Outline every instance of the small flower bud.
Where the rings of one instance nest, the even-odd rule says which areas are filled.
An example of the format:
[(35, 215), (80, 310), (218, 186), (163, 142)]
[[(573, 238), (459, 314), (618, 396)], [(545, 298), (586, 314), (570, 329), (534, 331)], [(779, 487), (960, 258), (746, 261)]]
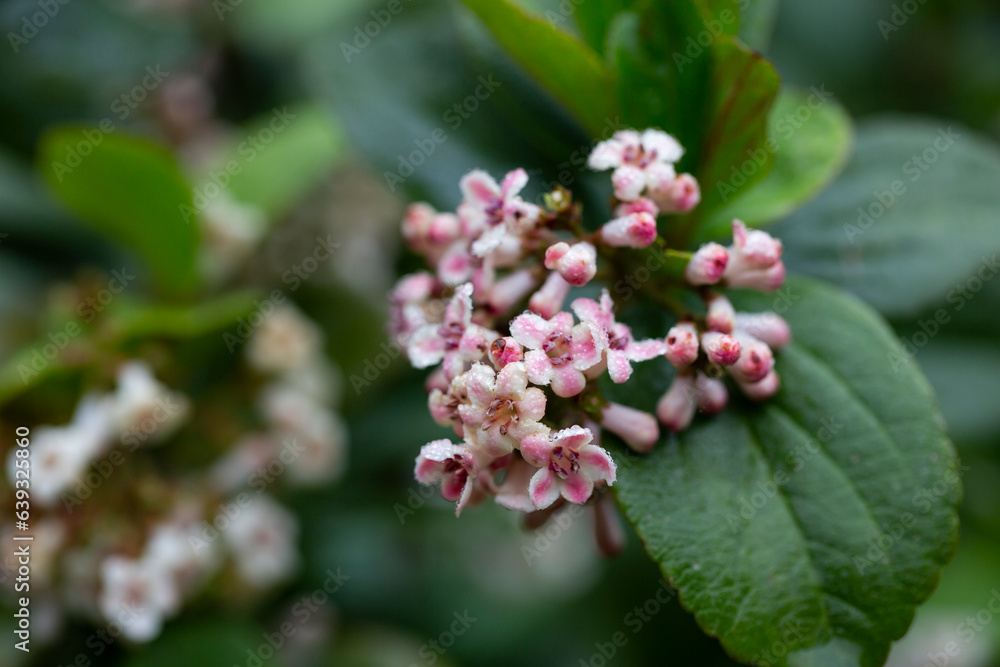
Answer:
[(523, 360), (523, 348), (510, 336), (495, 339), (490, 346), (489, 355), (497, 371), (509, 364)]
[(690, 322), (681, 322), (670, 329), (666, 337), (666, 351), (665, 355), (672, 365), (679, 367), (690, 365), (697, 359), (699, 349), (697, 328)]
[(728, 391), (724, 383), (717, 379), (711, 378), (700, 372), (695, 380), (695, 389), (697, 397), (698, 408), (705, 413), (711, 415), (722, 411), (728, 403)]
[(659, 209), (657, 205), (653, 200), (646, 197), (641, 197), (635, 201), (622, 203), (616, 208), (614, 213), (616, 217), (626, 217), (633, 214), (642, 213), (647, 213), (651, 215), (655, 218), (659, 213)]
[(561, 310), (571, 288), (570, 284), (563, 279), (558, 272), (553, 271), (549, 275), (544, 284), (529, 300), (529, 310), (538, 314), (548, 320)]
[(740, 356), (741, 349), (740, 344), (732, 335), (715, 332), (706, 332), (702, 334), (701, 343), (710, 361), (719, 365), (728, 366), (737, 362)]
[(774, 361), (771, 349), (763, 342), (747, 334), (739, 334), (738, 338), (740, 345), (740, 356), (736, 363), (730, 366), (729, 370), (734, 377), (746, 383), (752, 383), (760, 381), (772, 370)]
[(679, 174), (670, 184), (662, 194), (657, 193), (657, 201), (663, 213), (676, 213), (681, 214), (689, 212), (700, 202), (701, 196), (699, 185), (694, 177), (690, 174)]
[(635, 166), (626, 164), (619, 167), (613, 172), (612, 179), (615, 196), (622, 201), (633, 201), (639, 198), (646, 186), (646, 175), (642, 170)]
[(782, 347), (790, 341), (791, 337), (790, 327), (784, 319), (776, 313), (768, 311), (757, 313), (735, 313), (734, 323), (736, 330), (743, 331), (767, 344), (773, 349)]
[(668, 390), (660, 399), (657, 405), (657, 419), (670, 431), (681, 431), (688, 427), (694, 415), (696, 407), (696, 394), (693, 377), (689, 375), (682, 375), (678, 374), (674, 379)]
[(558, 271), (565, 281), (574, 286), (582, 286), (588, 283), (594, 276), (597, 270), (596, 263), (597, 256), (596, 249), (591, 244), (584, 242), (577, 243), (571, 246), (563, 241), (548, 248), (545, 255), (545, 268)]
[(620, 515), (614, 502), (609, 494), (599, 494), (594, 507), (595, 511), (594, 522), (596, 543), (602, 554), (607, 557), (613, 557), (619, 554), (625, 546), (626, 536)]
[(734, 309), (730, 301), (724, 296), (717, 294), (709, 297), (706, 320), (708, 328), (713, 331), (717, 331), (723, 333), (732, 333), (734, 327), (735, 313)]
[(605, 405), (602, 409), (602, 426), (623, 439), (630, 448), (639, 453), (644, 453), (651, 450), (659, 438), (659, 429), (655, 418), (651, 414), (612, 402)]
[(734, 245), (731, 249), (732, 261), (730, 268), (735, 272), (751, 269), (765, 269), (775, 264), (780, 258), (783, 250), (781, 242), (762, 230), (749, 230), (742, 221), (735, 218), (732, 225), (734, 240)]
[(756, 401), (763, 401), (768, 399), (775, 395), (780, 388), (780, 379), (777, 373), (772, 369), (763, 379), (755, 383), (745, 383), (736, 378), (737, 384), (743, 393), (750, 399)]
[(727, 267), (729, 260), (729, 252), (721, 245), (713, 242), (703, 245), (699, 250), (695, 252), (685, 269), (685, 279), (691, 284), (697, 286), (715, 284), (721, 279)]
[(601, 239), (604, 244), (615, 247), (628, 247), (640, 249), (650, 246), (657, 238), (656, 220), (653, 214), (646, 212), (639, 212), (617, 218), (605, 224), (600, 231)]
[(786, 271), (783, 262), (780, 261), (766, 269), (749, 270), (729, 275), (728, 269), (725, 278), (728, 287), (753, 289), (766, 292), (774, 291), (784, 284)]

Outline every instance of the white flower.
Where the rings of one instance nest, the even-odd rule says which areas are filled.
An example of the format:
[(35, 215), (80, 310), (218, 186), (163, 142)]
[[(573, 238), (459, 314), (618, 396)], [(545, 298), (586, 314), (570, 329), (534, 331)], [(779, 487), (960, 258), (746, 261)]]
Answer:
[(313, 362), (321, 352), (322, 336), (317, 326), (290, 304), (278, 308), (265, 319), (250, 338), (247, 349), (248, 360), (253, 367), (262, 372), (269, 373), (301, 370)]
[(101, 591), (98, 602), (101, 611), (107, 620), (121, 623), (124, 635), (132, 641), (141, 642), (150, 641), (160, 634), (164, 620), (176, 611), (180, 602), (180, 597), (170, 573), (155, 563), (146, 559), (135, 560), (117, 556), (110, 556), (101, 563)]
[(266, 496), (258, 496), (234, 518), (231, 525), (223, 533), (227, 544), (233, 554), (238, 572), (250, 585), (261, 588), (268, 587), (288, 577), (297, 569), (299, 560), (295, 545), (298, 534), (298, 525), (295, 516)]
[(190, 411), (190, 403), (184, 395), (174, 392), (156, 379), (148, 365), (140, 361), (132, 361), (123, 365), (117, 372), (117, 386), (110, 405), (111, 418), (115, 428), (127, 444), (134, 442), (160, 442), (171, 436), (186, 419)]
[(60, 494), (80, 477), (89, 463), (102, 453), (107, 444), (110, 424), (108, 401), (103, 397), (88, 395), (82, 399), (70, 423), (62, 427), (42, 426), (34, 430), (28, 450), (28, 456), (23, 458), (16, 456), (20, 448), (11, 449), (8, 458), (8, 476), (11, 481), (22, 479), (30, 467), (30, 474), (32, 498), (42, 506), (52, 506), (58, 499)]

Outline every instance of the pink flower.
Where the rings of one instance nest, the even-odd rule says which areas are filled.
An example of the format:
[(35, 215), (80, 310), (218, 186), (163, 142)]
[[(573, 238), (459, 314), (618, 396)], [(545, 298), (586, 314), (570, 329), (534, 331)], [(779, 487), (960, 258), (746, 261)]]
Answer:
[(600, 304), (592, 299), (582, 298), (576, 299), (570, 306), (581, 322), (592, 324), (604, 332), (608, 341), (606, 356), (609, 375), (614, 383), (623, 383), (628, 380), (632, 373), (631, 363), (652, 359), (664, 354), (666, 349), (663, 339), (651, 339), (640, 341), (634, 341), (630, 327), (616, 322), (612, 309), (613, 303), (606, 288), (602, 293)]
[(676, 432), (687, 428), (693, 418), (697, 404), (697, 395), (694, 376), (686, 374), (678, 374), (674, 379), (668, 390), (660, 399), (657, 405), (657, 418), (668, 430)]
[(547, 319), (551, 317), (560, 311), (571, 289), (571, 285), (563, 279), (558, 272), (552, 271), (549, 275), (544, 284), (529, 300), (529, 310)]
[(650, 129), (642, 133), (632, 130), (618, 131), (612, 138), (597, 145), (589, 157), (588, 164), (592, 169), (599, 170), (615, 169), (612, 178), (616, 197), (623, 201), (634, 201), (647, 189), (652, 193), (664, 193), (677, 176), (673, 166), (683, 156), (684, 150), (673, 137), (661, 131)]
[(772, 351), (765, 343), (745, 333), (735, 335), (740, 344), (741, 353), (738, 360), (727, 369), (737, 379), (747, 384), (759, 382), (770, 373), (774, 363)]
[(723, 276), (730, 287), (742, 287), (768, 291), (776, 289), (784, 283), (785, 269), (781, 261), (782, 243), (765, 232), (758, 230), (748, 230), (743, 222), (737, 219), (732, 224), (734, 243), (729, 249), (730, 259)]
[(468, 243), (464, 240), (455, 242), (443, 252), (436, 264), (437, 275), (441, 282), (448, 286), (453, 287), (469, 280), (472, 276), (476, 268), (477, 260), (469, 251)]
[(713, 242), (704, 245), (695, 252), (685, 268), (685, 279), (691, 284), (697, 286), (715, 284), (722, 278), (729, 262), (729, 252), (721, 245)]
[(732, 333), (734, 327), (735, 313), (734, 309), (730, 301), (724, 296), (716, 294), (709, 297), (706, 319), (706, 324), (710, 330), (725, 333)]
[(442, 361), (447, 376), (454, 377), (463, 371), (466, 363), (481, 359), (487, 351), (489, 343), (498, 336), (482, 327), (471, 323), (472, 309), (472, 285), (467, 283), (457, 288), (446, 309), (443, 323), (431, 323), (421, 326), (410, 339), (407, 350), (412, 365), (417, 368), (426, 368)]
[(536, 509), (529, 492), (531, 480), (539, 469), (516, 456), (508, 467), (505, 480), (498, 488), (495, 497), (495, 503), (512, 510), (528, 513)]
[(780, 348), (787, 344), (791, 338), (790, 328), (786, 321), (774, 312), (748, 313), (739, 313), (735, 313), (734, 323), (736, 331), (743, 331), (764, 342), (772, 348)]
[(541, 213), (539, 207), (523, 201), (518, 195), (528, 182), (527, 173), (521, 168), (508, 173), (499, 186), (486, 172), (475, 170), (464, 176), (460, 184), (464, 199), (458, 213), (468, 237), (477, 239), (473, 242), (472, 253), (478, 257), (485, 257), (502, 245), (505, 236), (511, 235), (516, 237), (536, 226)]
[(669, 330), (665, 339), (666, 346), (665, 355), (670, 363), (676, 367), (681, 367), (689, 365), (695, 362), (699, 351), (698, 332), (694, 323), (685, 321), (677, 324)]
[(467, 439), (492, 459), (509, 454), (526, 435), (538, 429), (545, 412), (546, 400), (544, 392), (536, 387), (528, 388), (528, 376), (523, 361), (505, 365), (498, 373), (485, 364), (476, 363), (467, 374), (466, 387), (470, 403), (457, 406), (464, 427)]
[(601, 408), (602, 417), (601, 426), (622, 438), (630, 448), (640, 453), (649, 452), (659, 439), (659, 428), (655, 417), (643, 411), (615, 403), (609, 402)]
[(533, 384), (550, 385), (558, 396), (567, 397), (580, 393), (587, 383), (583, 372), (600, 363), (604, 351), (608, 346), (607, 334), (591, 323), (573, 324), (573, 315), (567, 312), (561, 312), (547, 320), (533, 313), (526, 313), (515, 318), (511, 324), (511, 333), (515, 340), (530, 350), (525, 356), (528, 377)]
[(693, 175), (684, 173), (679, 175), (668, 185), (664, 191), (655, 193), (657, 204), (664, 213), (677, 213), (681, 214), (689, 212), (700, 202), (701, 196), (699, 185)]
[(420, 483), (430, 485), (440, 483), (442, 496), (448, 500), (457, 501), (456, 516), (460, 514), (461, 510), (469, 503), (478, 473), (479, 466), (471, 450), (466, 444), (456, 445), (446, 439), (441, 439), (429, 443), (423, 446), (416, 460), (415, 477)]
[(610, 485), (616, 480), (616, 465), (610, 455), (603, 449), (591, 443), (593, 436), (590, 430), (579, 426), (573, 426), (550, 435), (542, 432), (525, 438), (521, 445), (521, 452), (526, 462), (539, 468), (530, 481), (529, 494), (537, 510), (548, 508), (561, 496), (571, 503), (581, 504), (587, 501), (593, 493), (595, 483), (604, 482)]
[(563, 241), (550, 246), (546, 251), (544, 264), (546, 268), (557, 271), (561, 277), (572, 286), (582, 286), (588, 283), (594, 276), (597, 270), (596, 262), (597, 256), (596, 249), (591, 244), (584, 242), (577, 243), (571, 246)]
[(628, 216), (639, 213), (647, 213), (655, 218), (660, 212), (659, 208), (653, 200), (646, 197), (640, 197), (634, 201), (624, 202), (615, 208), (614, 215), (619, 218)]
[(427, 203), (412, 203), (406, 210), (402, 225), (402, 234), (407, 244), (412, 250), (425, 256), (429, 261), (434, 262), (440, 255), (445, 248), (460, 238), (461, 232), (457, 216), (450, 213), (439, 213)]
[(739, 341), (731, 335), (717, 332), (704, 332), (701, 338), (701, 344), (711, 362), (721, 365), (726, 366), (736, 363), (739, 358), (741, 350)]
[(511, 363), (519, 362), (523, 360), (523, 348), (511, 337), (503, 337), (495, 339), (490, 347), (489, 353), (490, 359), (493, 363), (494, 367), (499, 370)]
[(523, 269), (509, 274), (494, 283), (490, 288), (485, 300), (494, 313), (504, 313), (527, 297), (537, 286), (537, 280), (533, 272), (529, 269)]
[(636, 212), (624, 215), (605, 224), (600, 230), (601, 240), (605, 245), (616, 247), (647, 248), (657, 239), (657, 229), (655, 215), (647, 212)]
[(761, 380), (754, 383), (743, 382), (740, 378), (733, 376), (742, 392), (750, 399), (756, 401), (762, 401), (770, 398), (777, 393), (780, 388), (780, 380), (778, 374), (773, 369)]

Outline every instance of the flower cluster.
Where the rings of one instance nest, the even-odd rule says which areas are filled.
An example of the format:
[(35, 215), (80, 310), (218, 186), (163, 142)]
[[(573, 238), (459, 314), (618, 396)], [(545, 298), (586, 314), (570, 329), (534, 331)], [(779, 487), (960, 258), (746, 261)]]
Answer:
[[(648, 452), (660, 438), (660, 424), (673, 432), (688, 427), (696, 410), (717, 413), (729, 401), (724, 373), (752, 400), (766, 399), (779, 389), (771, 351), (789, 340), (788, 326), (774, 313), (738, 313), (717, 286), (774, 290), (784, 281), (780, 242), (735, 220), (731, 247), (712, 242), (691, 253), (673, 247), (665, 215), (687, 213), (701, 201), (698, 184), (690, 174), (677, 174), (675, 166), (685, 152), (674, 138), (660, 130), (626, 130), (597, 145), (588, 159), (593, 170), (613, 169), (613, 219), (588, 232), (580, 208), (563, 188), (545, 195), (542, 206), (521, 198), (529, 178), (523, 168), (511, 172), (499, 183), (479, 170), (461, 179), (462, 200), (454, 213), (439, 212), (423, 202), (409, 206), (401, 227), (408, 246), (423, 257), (434, 270), (403, 276), (391, 294), (391, 332), (417, 368), (437, 367), (427, 380), (429, 410), (435, 422), (453, 429), (458, 441), (440, 439), (422, 447), (414, 474), (422, 484), (440, 483), (443, 497), (457, 502), (457, 511), (486, 496), (511, 509), (528, 512), (548, 509), (561, 502), (584, 503), (616, 478), (616, 464), (599, 442), (602, 427), (620, 437), (637, 452)], [(650, 301), (663, 304), (690, 302), (693, 294), (704, 307), (694, 312), (675, 307), (676, 325), (656, 337), (641, 340), (618, 316), (616, 305), (599, 280), (626, 275), (654, 252), (665, 268), (642, 286)], [(614, 385), (630, 381), (634, 364), (664, 357), (677, 371), (654, 415), (604, 399), (599, 380), (605, 373)]]
[[(346, 431), (338, 415), (329, 406), (335, 401), (339, 379), (322, 354), (322, 338), (316, 325), (290, 306), (283, 306), (262, 323), (248, 343), (247, 360), (261, 386), (252, 392), (260, 399), (255, 431), (215, 436), (227, 451), (208, 470), (187, 470), (180, 480), (150, 469), (149, 458), (167, 454), (192, 439), (204, 445), (205, 433), (194, 435), (189, 427), (200, 415), (190, 399), (158, 380), (147, 361), (131, 360), (118, 364), (111, 391), (91, 391), (82, 397), (69, 424), (32, 428), (30, 447), (10, 450), (7, 475), (14, 484), (31, 470), (31, 500), (40, 510), (33, 518), (37, 549), (33, 549), (33, 580), (43, 596), (57, 594), (56, 581), (79, 594), (58, 608), (74, 608), (122, 625), (122, 632), (130, 641), (145, 642), (158, 636), (165, 621), (179, 612), (184, 601), (201, 591), (212, 577), (229, 564), (241, 590), (265, 590), (287, 579), (298, 566), (296, 518), (264, 492), (278, 479), (299, 485), (329, 482), (339, 475), (345, 462)], [(236, 423), (226, 431), (247, 427)]]

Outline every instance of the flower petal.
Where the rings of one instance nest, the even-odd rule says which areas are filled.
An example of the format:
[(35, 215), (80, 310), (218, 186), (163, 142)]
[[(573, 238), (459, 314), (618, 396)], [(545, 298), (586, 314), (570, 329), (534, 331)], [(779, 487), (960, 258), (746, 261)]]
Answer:
[(664, 339), (647, 339), (642, 341), (636, 341), (629, 344), (624, 351), (630, 361), (645, 361), (665, 354), (666, 350), (666, 344)]
[(445, 348), (445, 341), (440, 337), (438, 324), (429, 324), (421, 327), (413, 334), (407, 347), (407, 353), (411, 363), (414, 367), (420, 369), (427, 368), (440, 362), (444, 358)]
[(552, 381), (554, 370), (551, 361), (545, 353), (539, 350), (533, 350), (528, 352), (524, 356), (524, 363), (526, 368), (529, 381), (534, 384), (543, 386), (549, 385)]
[(630, 377), (632, 373), (632, 369), (631, 364), (625, 352), (620, 350), (607, 350), (607, 363), (609, 375), (613, 382), (619, 384), (626, 382)]
[(529, 495), (536, 509), (545, 509), (552, 505), (558, 498), (560, 494), (558, 480), (548, 469), (541, 469), (532, 477), (529, 487)]
[(607, 331), (591, 322), (585, 322), (577, 325), (572, 329), (572, 340), (570, 346), (574, 367), (579, 370), (585, 370), (595, 365), (601, 361), (603, 352), (608, 346), (608, 340)]
[(506, 365), (497, 375), (496, 380), (496, 395), (509, 398), (517, 400), (521, 398), (527, 388), (528, 381), (527, 372), (523, 362), (517, 362)]
[(536, 387), (531, 387), (526, 390), (518, 404), (518, 415), (523, 420), (529, 420), (538, 421), (545, 415), (546, 399), (544, 392)]
[(512, 337), (520, 344), (534, 350), (540, 350), (553, 330), (551, 323), (534, 313), (524, 313), (513, 320), (510, 327)]
[(567, 364), (559, 367), (553, 367), (553, 371), (551, 383), (554, 393), (561, 397), (568, 397), (577, 395), (586, 387), (586, 379), (582, 373), (571, 365)]
[(594, 445), (586, 445), (579, 450), (581, 468), (592, 481), (602, 480), (611, 485), (616, 481), (616, 465), (609, 453), (601, 447)]
[(507, 173), (500, 186), (501, 196), (505, 201), (517, 195), (528, 183), (528, 175), (523, 168), (519, 168)]
[(500, 187), (489, 174), (481, 170), (473, 170), (464, 176), (460, 182), (460, 187), (465, 199), (484, 208), (494, 203), (501, 195)]
[(594, 485), (592, 481), (583, 475), (575, 474), (571, 474), (562, 482), (561, 494), (567, 501), (577, 504), (583, 504), (589, 499), (593, 492)]

